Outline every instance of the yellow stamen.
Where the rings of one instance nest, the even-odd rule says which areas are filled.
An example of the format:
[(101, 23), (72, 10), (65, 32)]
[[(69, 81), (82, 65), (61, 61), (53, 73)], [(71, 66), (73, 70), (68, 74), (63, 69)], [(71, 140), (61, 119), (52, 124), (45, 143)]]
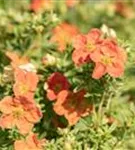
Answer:
[(88, 41), (86, 45), (86, 48), (89, 50), (87, 51), (93, 52), (95, 47), (92, 43)]
[(102, 63), (106, 65), (108, 65), (112, 64), (112, 59), (108, 56), (103, 56), (101, 60)]
[(27, 93), (29, 89), (27, 85), (23, 84), (20, 84), (19, 89), (21, 93), (22, 94), (23, 94)]
[(24, 112), (22, 108), (18, 107), (19, 108), (15, 108), (13, 111), (13, 116), (18, 119), (23, 115), (23, 111)]

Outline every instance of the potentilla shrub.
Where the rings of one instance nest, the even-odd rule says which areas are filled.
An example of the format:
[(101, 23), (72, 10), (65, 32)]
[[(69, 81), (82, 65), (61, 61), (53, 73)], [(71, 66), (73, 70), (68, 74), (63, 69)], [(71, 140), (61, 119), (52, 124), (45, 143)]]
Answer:
[(121, 123), (109, 112), (111, 100), (114, 99), (120, 86), (124, 72), (127, 59), (126, 49), (119, 43), (117, 38), (110, 34), (106, 34), (103, 30), (94, 27), (84, 34), (74, 25), (65, 21), (65, 22), (60, 21), (55, 14), (49, 12), (41, 13), (37, 12), (38, 6), (33, 3), (31, 7), (36, 13), (24, 13), (22, 17), (19, 13), (19, 21), (14, 11), (12, 13), (10, 17), (2, 10), (4, 14), (2, 19), (4, 23), (0, 23), (0, 26), (3, 27), (4, 31), (0, 36), (4, 38), (0, 46), (2, 50), (1, 55), (5, 61), (1, 63), (1, 80), (0, 84), (1, 88), (0, 95), (1, 99), (0, 104), (0, 110), (1, 114), (0, 119), (0, 137), (2, 137), (1, 149), (28, 150), (60, 150), (80, 150), (99, 149), (107, 150), (109, 145), (115, 145), (118, 141), (116, 133), (117, 133), (118, 127), (121, 128)]

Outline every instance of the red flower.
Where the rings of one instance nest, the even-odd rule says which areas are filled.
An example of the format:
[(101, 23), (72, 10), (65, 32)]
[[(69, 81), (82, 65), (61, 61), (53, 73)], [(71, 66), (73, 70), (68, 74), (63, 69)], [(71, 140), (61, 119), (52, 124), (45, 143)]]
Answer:
[(42, 150), (45, 148), (43, 148), (45, 144), (45, 140), (44, 139), (40, 140), (38, 139), (36, 134), (32, 133), (31, 133), (25, 138), (27, 139), (16, 140), (14, 144), (14, 149), (17, 150)]
[(76, 65), (80, 65), (90, 61), (91, 59), (91, 54), (96, 50), (99, 48), (99, 44), (101, 43), (100, 35), (101, 37), (101, 31), (97, 29), (93, 29), (86, 35), (79, 35), (74, 38), (74, 42), (73, 45), (75, 49), (72, 55), (72, 58), (74, 62)]
[(3, 128), (12, 129), (13, 127), (17, 127), (17, 128), (21, 134), (26, 134), (30, 132), (33, 127), (35, 123), (37, 123), (42, 116), (40, 109), (36, 106), (35, 105), (34, 103), (30, 103), (30, 101), (26, 99), (23, 98), (19, 99), (13, 98), (8, 96), (1, 100), (0, 103), (0, 110), (2, 113), (1, 117), (0, 118), (0, 126)]
[(58, 48), (58, 50), (62, 52), (65, 50), (67, 44), (71, 44), (72, 43), (72, 39), (79, 33), (78, 29), (73, 25), (68, 24), (66, 23), (62, 23), (53, 30), (53, 35), (51, 39), (51, 42), (56, 42), (58, 45), (59, 50)]
[(96, 65), (94, 69), (92, 77), (96, 79), (98, 79), (100, 78), (107, 73), (110, 75), (114, 77), (118, 77), (122, 75), (124, 71), (124, 64), (126, 59), (126, 55), (123, 49), (118, 46), (116, 42), (106, 39), (108, 40), (104, 40), (104, 41), (100, 47), (100, 49), (94, 52), (91, 56), (92, 61), (94, 61)]
[(84, 98), (85, 92), (86, 91), (82, 90), (76, 93), (73, 93), (66, 90), (64, 90), (60, 92), (57, 99), (56, 103), (55, 103), (53, 108), (56, 113), (61, 116), (62, 115), (66, 116), (65, 117), (68, 121), (70, 125), (74, 125), (81, 117), (86, 116), (91, 112), (92, 108), (92, 106), (87, 104)]
[(54, 100), (56, 99), (58, 94), (59, 94), (60, 91), (69, 89), (70, 85), (65, 76), (64, 76), (60, 73), (58, 72), (53, 73), (48, 79), (47, 82), (48, 89), (47, 87), (47, 96), (49, 100)]
[(13, 90), (16, 97), (26, 97), (30, 99), (33, 98), (35, 90), (36, 90), (37, 84), (39, 79), (38, 78), (37, 74), (33, 72), (27, 72), (23, 70), (19, 69), (16, 69), (15, 72), (15, 83), (13, 87)]

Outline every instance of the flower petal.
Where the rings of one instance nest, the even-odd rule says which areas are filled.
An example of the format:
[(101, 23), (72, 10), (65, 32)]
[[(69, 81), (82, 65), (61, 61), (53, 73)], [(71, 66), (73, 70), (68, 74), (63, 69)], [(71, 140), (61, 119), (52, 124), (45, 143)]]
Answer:
[(24, 118), (23, 117), (19, 119), (16, 123), (16, 125), (21, 134), (25, 135), (25, 134), (29, 133), (32, 129), (33, 128), (33, 124), (29, 122)]
[(106, 72), (106, 67), (100, 63), (96, 63), (96, 65), (93, 72), (92, 76), (94, 79), (98, 79), (102, 77)]
[(47, 90), (47, 98), (51, 101), (55, 100), (57, 96), (54, 92), (53, 90)]
[(26, 144), (25, 141), (21, 140), (17, 140), (16, 142), (15, 140), (14, 146), (14, 150), (27, 150)]
[(109, 67), (108, 65), (107, 70), (108, 74), (109, 74), (114, 77), (118, 77), (122, 75), (124, 72), (124, 65), (121, 63), (116, 63), (111, 66)]
[(95, 50), (93, 53), (92, 52), (90, 56), (92, 61), (96, 63), (101, 61), (102, 54), (101, 53), (99, 50)]
[(5, 114), (10, 114), (12, 112), (13, 108), (13, 98), (9, 96), (7, 96), (1, 100), (0, 103), (0, 111), (4, 113)]
[(0, 119), (0, 127), (4, 129), (5, 128), (10, 129), (14, 127), (15, 127), (16, 121), (12, 115), (2, 115)]

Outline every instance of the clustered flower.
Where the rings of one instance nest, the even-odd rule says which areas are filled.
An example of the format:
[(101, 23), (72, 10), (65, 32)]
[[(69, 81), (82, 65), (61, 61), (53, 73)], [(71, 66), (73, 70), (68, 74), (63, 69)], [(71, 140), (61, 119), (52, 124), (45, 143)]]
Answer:
[(81, 90), (77, 92), (67, 91), (69, 90), (64, 90), (60, 92), (57, 99), (56, 103), (55, 103), (53, 108), (56, 113), (61, 116), (64, 115), (65, 117), (68, 121), (69, 125), (74, 125), (78, 122), (81, 117), (84, 117), (90, 114), (92, 110), (92, 105), (88, 104), (85, 100), (84, 96), (85, 94), (85, 90)]
[(72, 59), (76, 66), (80, 66), (87, 63), (94, 63), (95, 66), (94, 69), (92, 76), (94, 79), (98, 79), (100, 78), (107, 73), (111, 76), (114, 77), (118, 77), (122, 75), (124, 71), (124, 68), (126, 59), (126, 55), (124, 49), (121, 48), (118, 44), (116, 40), (108, 37), (107, 38), (103, 38), (104, 36), (102, 32), (98, 29), (92, 29), (88, 34), (84, 35), (85, 34), (80, 34), (75, 37), (77, 38), (74, 38), (74, 44), (73, 42), (74, 50), (72, 55)]
[[(23, 35), (20, 40), (25, 43), (23, 48), (27, 47), (31, 49), (36, 48), (42, 50), (37, 53), (32, 57), (34, 61), (39, 60), (43, 53), (45, 54), (40, 63), (38, 62), (39, 67), (38, 71), (26, 56), (28, 53), (21, 56), (14, 52), (10, 51), (6, 51), (6, 56), (10, 61), (10, 65), (4, 67), (4, 73), (0, 75), (0, 82), (1, 80), (1, 75), (5, 81), (4, 83), (11, 83), (12, 89), (10, 88), (8, 92), (13, 93), (0, 99), (0, 128), (3, 130), (10, 130), (9, 134), (11, 138), (11, 143), (14, 142), (13, 147), (14, 150), (44, 150), (47, 142), (45, 139), (41, 139), (35, 132), (39, 131), (41, 137), (45, 135), (51, 138), (54, 134), (48, 135), (49, 131), (53, 132), (57, 130), (48, 130), (42, 133), (41, 132), (51, 124), (55, 127), (65, 128), (67, 125), (72, 126), (76, 124), (84, 117), (91, 116), (95, 118), (91, 118), (93, 127), (99, 127), (100, 121), (109, 125), (114, 123), (119, 124), (118, 120), (114, 118), (108, 110), (111, 101), (108, 101), (106, 109), (104, 103), (104, 98), (111, 98), (113, 92), (109, 86), (105, 84), (108, 78), (101, 78), (107, 75), (113, 77), (110, 79), (119, 77), (123, 75), (126, 61), (126, 55), (125, 51), (118, 43), (115, 32), (104, 25), (101, 30), (95, 28), (90, 30), (87, 34), (82, 34), (76, 26), (67, 22), (62, 22), (52, 29), (52, 28), (59, 20), (55, 14), (53, 14), (53, 10), (56, 6), (56, 11), (64, 13), (71, 11), (71, 15), (75, 12), (73, 7), (84, 1), (82, 0), (64, 0), (63, 2), (59, 0), (29, 0), (30, 3), (29, 10), (33, 12), (30, 16), (26, 13), (24, 20), (25, 22), (21, 25), (17, 20), (11, 21), (7, 19), (4, 19), (4, 25), (7, 21), (12, 26), (17, 24), (17, 30), (11, 34), (6, 33), (5, 39), (9, 34), (9, 37), (17, 37), (17, 40), (6, 41), (2, 48), (8, 44), (11, 48), (16, 46), (15, 42), (17, 42), (19, 37), (15, 35)], [(124, 17), (131, 19), (133, 18), (134, 14), (133, 10), (121, 0), (119, 0), (110, 6), (114, 5), (114, 11)], [(74, 137), (65, 135), (68, 133), (67, 129), (60, 135), (64, 135), (64, 141), (60, 136), (60, 140), (56, 143), (60, 150), (61, 142), (65, 144), (63, 149), (72, 149), (70, 145), (76, 144)], [(30, 23), (30, 21), (25, 18), (28, 17), (33, 18), (34, 12), (36, 14), (34, 18), (35, 22)], [(33, 33), (34, 38), (30, 38), (24, 33), (28, 31), (28, 33)], [(86, 72), (88, 68), (92, 69), (90, 71), (92, 78), (88, 77)], [(78, 16), (83, 17), (86, 21), (85, 13), (78, 13)], [(73, 148), (86, 147), (83, 149), (87, 149), (87, 141), (85, 146), (78, 145)], [(37, 15), (38, 12), (42, 12), (47, 10), (50, 14), (44, 13), (41, 15)], [(11, 15), (3, 15), (13, 19), (14, 14), (11, 10)], [(37, 32), (29, 32), (30, 25)], [(48, 39), (49, 44), (46, 45), (41, 43), (45, 38), (45, 44)], [(36, 101), (36, 97), (40, 102), (42, 109), (41, 111), (40, 105)], [(47, 34), (42, 32), (45, 27)], [(44, 78), (47, 78), (44, 84), (44, 91), (43, 86)], [(59, 10), (59, 4), (64, 7)], [(39, 72), (41, 77), (39, 83), (39, 76), (37, 72)], [(50, 147), (51, 150), (54, 141), (52, 141)], [(50, 51), (55, 48), (57, 52)], [(113, 80), (108, 82), (113, 85)], [(74, 142), (68, 142), (69, 137), (72, 141)], [(103, 82), (103, 88), (101, 90), (100, 88)], [(42, 124), (37, 124), (40, 120)], [(25, 23), (27, 26), (22, 28)], [(105, 92), (109, 95), (103, 95)], [(71, 21), (67, 17), (66, 20)], [(87, 77), (83, 79), (83, 75)], [(110, 92), (106, 92), (109, 88)], [(100, 101), (101, 96), (102, 97), (101, 104)], [(49, 123), (45, 123), (46, 119)], [(81, 6), (79, 11), (82, 11)], [(43, 109), (44, 115), (42, 112)], [(104, 90), (107, 87), (105, 91)]]
[(58, 72), (56, 72), (52, 74), (48, 77), (47, 82), (47, 90), (46, 88), (47, 92), (47, 98), (52, 101), (52, 100), (56, 100), (57, 99), (57, 95), (63, 90), (68, 90), (70, 86), (70, 84), (65, 76), (64, 76), (60, 73)]
[(10, 129), (17, 127), (17, 128), (21, 134), (25, 134), (24, 135), (30, 132), (35, 123), (37, 123), (42, 116), (40, 109), (33, 103), (27, 99), (25, 98), (19, 98), (8, 96), (7, 96), (1, 100), (0, 103), (0, 110), (2, 113), (1, 117), (0, 118), (0, 127)]
[[(34, 133), (30, 134), (28, 133), (32, 132), (32, 130), (34, 126), (34, 124), (38, 123), (41, 118), (42, 118), (42, 114), (41, 110), (34, 100), (34, 96), (38, 81), (39, 81), (38, 75), (36, 73), (29, 69), (29, 65), (26, 64), (30, 64), (30, 63), (25, 57), (19, 58), (19, 57), (16, 53), (12, 53), (8, 52), (7, 55), (11, 61), (11, 65), (13, 69), (15, 84), (14, 82), (13, 89), (14, 95), (12, 96), (7, 96), (3, 98), (0, 102), (0, 110), (2, 114), (0, 118), (0, 127), (3, 129), (11, 129), (15, 128), (18, 129), (18, 132), (23, 135), (26, 136), (26, 142), (24, 140), (24, 142), (20, 140), (19, 141), (15, 141), (15, 150), (23, 150), (22, 147), (23, 147), (28, 150), (32, 149), (37, 150), (42, 150), (40, 143), (38, 147), (37, 144), (34, 140), (35, 139), (37, 140)], [(24, 143), (27, 143), (27, 139), (31, 139), (32, 142), (33, 139), (33, 143), (31, 142), (25, 145)], [(19, 67), (23, 65), (26, 65), (26, 66), (21, 68)], [(30, 148), (25, 148), (25, 147), (29, 147)]]
[[(63, 51), (65, 50), (67, 44), (72, 41), (73, 43), (74, 50), (72, 54), (72, 59), (76, 66), (80, 68), (83, 64), (87, 64), (90, 63), (94, 64), (94, 69), (92, 75), (93, 79), (99, 79), (103, 76), (108, 73), (110, 76), (114, 77), (118, 77), (122, 75), (124, 71), (124, 68), (126, 59), (126, 55), (124, 49), (121, 48), (114, 37), (105, 37), (105, 36), (101, 30), (97, 29), (93, 29), (87, 34), (81, 34), (77, 33), (74, 27), (64, 23), (58, 26), (54, 29), (54, 34), (51, 39), (51, 41), (55, 42), (59, 45), (58, 50)], [(59, 72), (53, 72), (48, 78), (45, 84), (46, 96), (50, 101), (53, 101), (53, 109), (57, 115), (62, 116), (64, 116), (68, 121), (69, 125), (73, 125), (77, 123), (81, 117), (83, 117), (89, 115), (92, 111), (93, 107), (89, 104), (87, 102), (85, 96), (86, 92), (85, 89), (82, 89), (76, 92), (75, 92), (71, 90), (71, 86), (67, 79), (64, 75)]]
[(47, 84), (48, 88), (46, 89), (47, 93), (47, 97), (50, 101), (54, 100), (55, 101), (53, 107), (54, 110), (56, 114), (57, 114), (60, 116), (65, 116), (65, 117), (68, 121), (69, 125), (73, 125), (77, 123), (81, 117), (82, 117), (86, 116), (90, 114), (92, 110), (92, 106), (86, 102), (85, 97), (84, 99), (85, 92), (86, 94), (85, 90), (79, 90), (78, 92), (74, 92), (70, 90), (70, 84), (65, 76), (58, 72), (54, 72), (56, 73), (51, 74), (46, 83), (44, 84)]
[[(36, 70), (32, 63), (31, 64), (29, 60), (26, 56), (21, 57), (15, 53), (11, 52), (7, 52), (6, 55), (11, 61), (11, 71), (13, 71), (14, 78), (13, 91), (13, 96), (7, 96), (3, 98), (0, 102), (0, 110), (1, 114), (0, 119), (0, 127), (3, 129), (11, 129), (15, 128), (24, 138), (17, 139), (14, 143), (14, 150), (43, 150), (45, 140), (39, 140), (36, 134), (32, 132), (34, 125), (39, 122), (42, 117), (42, 113), (40, 107), (36, 103), (34, 99), (35, 92), (39, 81), (39, 78), (36, 72)], [(78, 30), (75, 26), (66, 23), (62, 23), (56, 27), (53, 31), (53, 35), (50, 41), (57, 43), (59, 52), (65, 51), (67, 44), (73, 44), (74, 49), (72, 55), (72, 59), (74, 63), (78, 68), (85, 64), (92, 64), (94, 67), (92, 75), (92, 78), (99, 79), (105, 75), (108, 74), (113, 77), (120, 77), (123, 73), (126, 59), (126, 55), (124, 49), (118, 45), (116, 39), (109, 37), (105, 37), (102, 31), (98, 29), (93, 29), (87, 34), (80, 34)], [(87, 94), (86, 90), (82, 86), (79, 91), (72, 89), (72, 85), (71, 85), (66, 76), (59, 72), (53, 72), (47, 79), (44, 85), (46, 92), (46, 98), (53, 103), (53, 110), (57, 116), (64, 116), (67, 120), (70, 126), (74, 125), (83, 117), (87, 116), (92, 113), (93, 109), (93, 105), (89, 104), (85, 96)], [(49, 55), (45, 55), (47, 56), (42, 60), (44, 65), (51, 64), (56, 63), (55, 59)], [(35, 4), (32, 5), (33, 9), (37, 9)], [(56, 117), (53, 121), (58, 124)], [(53, 60), (53, 63), (48, 62)], [(34, 1), (36, 3), (40, 1)]]

